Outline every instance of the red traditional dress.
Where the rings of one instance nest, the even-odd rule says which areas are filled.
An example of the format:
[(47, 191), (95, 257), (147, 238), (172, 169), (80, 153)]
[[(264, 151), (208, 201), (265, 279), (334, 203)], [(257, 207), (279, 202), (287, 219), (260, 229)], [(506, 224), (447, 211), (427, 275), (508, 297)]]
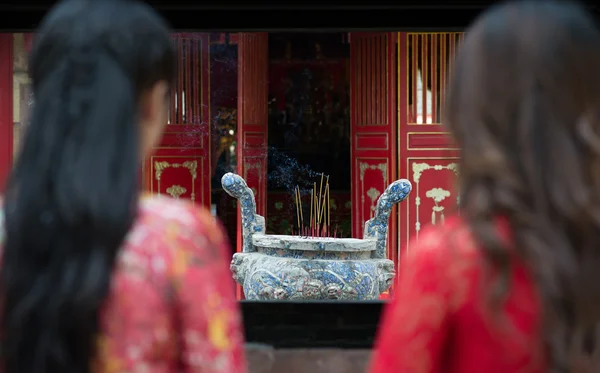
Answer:
[[(525, 265), (518, 260), (514, 259), (509, 293), (503, 309), (495, 315), (487, 305), (487, 278), (484, 259), (466, 223), (460, 217), (456, 216), (446, 220), (445, 226), (432, 226), (421, 231), (419, 238), (411, 243), (410, 249), (401, 262), (398, 284), (393, 301), (386, 308), (380, 326), (370, 373), (541, 373), (545, 371), (541, 326), (540, 300), (531, 277)], [(510, 241), (509, 228), (504, 224), (498, 224), (498, 231), (502, 238)]]
[[(240, 312), (229, 267), (229, 248), (221, 227), (208, 212), (189, 203), (163, 198), (143, 198), (140, 204), (138, 218), (120, 251), (112, 278), (112, 288), (101, 314), (101, 333), (98, 338), (98, 356), (93, 365), (94, 373), (116, 373), (133, 372), (156, 373), (242, 373), (246, 370)], [(0, 244), (2, 241), (2, 231), (0, 227)], [(3, 221), (0, 209), (0, 226)]]
[(99, 338), (99, 354), (96, 373), (136, 372), (157, 373), (241, 373), (246, 371), (240, 310), (235, 295), (235, 288), (229, 268), (230, 251), (222, 228), (208, 212), (191, 204), (167, 198), (144, 198), (141, 203), (139, 217), (120, 253), (113, 277), (112, 291), (102, 312), (102, 334)]

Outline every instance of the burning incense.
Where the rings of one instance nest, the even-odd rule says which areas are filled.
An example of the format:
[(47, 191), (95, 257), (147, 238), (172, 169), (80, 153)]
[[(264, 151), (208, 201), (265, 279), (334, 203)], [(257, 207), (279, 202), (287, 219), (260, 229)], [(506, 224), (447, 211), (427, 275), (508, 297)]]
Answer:
[(314, 225), (310, 227), (314, 229), (317, 225), (317, 207), (319, 204), (318, 200), (317, 199), (317, 183), (313, 183), (313, 194), (315, 203), (314, 208), (314, 216), (311, 216), (311, 221), (313, 221)]
[(323, 183), (324, 179), (324, 175), (322, 172), (321, 177), (319, 192), (319, 196), (318, 200), (319, 202), (317, 211), (318, 216), (318, 220), (317, 223), (320, 224), (321, 222), (321, 202)]
[[(326, 206), (325, 195), (321, 196), (322, 195), (319, 196), (320, 202), (319, 221), (321, 223), (325, 224), (326, 221), (325, 216), (325, 208)], [(327, 186), (325, 189), (326, 190)]]
[(294, 192), (296, 202), (297, 218), (298, 227), (300, 230), (301, 225), (300, 224), (300, 202), (298, 196), (300, 195), (297, 193), (298, 189), (296, 188)]
[(299, 191), (299, 187), (296, 187), (295, 191), (296, 199), (298, 202), (298, 222), (300, 228), (302, 212), (302, 207), (301, 196)]
[[(303, 213), (302, 204), (302, 199), (299, 186), (296, 190), (297, 192), (297, 198), (299, 207), (300, 221), (303, 228), (304, 225)], [(299, 227), (300, 229), (300, 224)]]
[(308, 228), (304, 224), (302, 198), (299, 186), (294, 189), (294, 196), (296, 203), (296, 207), (298, 230), (299, 235), (318, 237), (337, 237), (337, 225), (333, 233), (331, 230), (330, 191), (329, 180), (329, 176), (325, 176), (322, 172), (318, 195), (316, 182), (313, 183), (310, 200), (310, 214)]
[(310, 219), (309, 224), (310, 230), (312, 230), (313, 224), (313, 215), (314, 197), (314, 187), (312, 192), (311, 190), (311, 197), (310, 214)]
[(326, 188), (327, 207), (327, 226), (330, 227), (330, 190), (328, 182)]
[[(327, 200), (329, 184), (329, 176), (327, 176), (324, 195), (322, 197), (322, 204), (320, 212), (320, 222), (323, 222), (323, 224), (326, 224), (326, 211), (325, 209), (327, 205)], [(320, 192), (319, 198), (321, 201), (321, 194)]]

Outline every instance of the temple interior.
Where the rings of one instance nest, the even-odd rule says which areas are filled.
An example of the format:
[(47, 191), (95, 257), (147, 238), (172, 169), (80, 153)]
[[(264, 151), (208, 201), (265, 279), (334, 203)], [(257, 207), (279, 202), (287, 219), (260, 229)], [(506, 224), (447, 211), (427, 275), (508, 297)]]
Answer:
[[(351, 236), (350, 185), (350, 167), (338, 167), (350, 164), (349, 62), (350, 49), (346, 33), (269, 33), (268, 76), (268, 162), (267, 233), (288, 234), (292, 232), (293, 220), (296, 216), (292, 192), (296, 186), (307, 187), (317, 180), (321, 173), (330, 176), (331, 198), (335, 207), (332, 211), (332, 225), (336, 226), (341, 235)], [(220, 183), (221, 176), (235, 167), (238, 86), (237, 77), (237, 46), (230, 43), (225, 42), (211, 45), (210, 75), (211, 111), (214, 122), (212, 127), (213, 151), (211, 185), (213, 204), (216, 204), (216, 214), (225, 222), (231, 241), (236, 242), (236, 206), (222, 190)]]

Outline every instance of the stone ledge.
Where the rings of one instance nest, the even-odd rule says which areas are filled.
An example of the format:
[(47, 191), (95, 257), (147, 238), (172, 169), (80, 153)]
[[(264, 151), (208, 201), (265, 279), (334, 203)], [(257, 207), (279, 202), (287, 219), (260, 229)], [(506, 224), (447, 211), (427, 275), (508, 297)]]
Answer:
[(367, 369), (371, 353), (369, 349), (304, 348), (300, 349), (276, 349), (268, 345), (250, 343), (246, 345), (246, 351), (249, 368), (248, 373), (364, 373)]

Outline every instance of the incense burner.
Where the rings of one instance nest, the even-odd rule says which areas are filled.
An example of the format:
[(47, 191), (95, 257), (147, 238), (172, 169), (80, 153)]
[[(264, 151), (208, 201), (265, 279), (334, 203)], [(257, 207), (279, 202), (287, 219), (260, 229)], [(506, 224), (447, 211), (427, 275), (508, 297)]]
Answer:
[(364, 239), (319, 237), (308, 237), (265, 234), (265, 219), (256, 213), (255, 196), (243, 178), (233, 173), (227, 173), (222, 178), (222, 186), (227, 193), (238, 200), (241, 211), (242, 223), (242, 252), (234, 254), (231, 266), (234, 280), (243, 287), (246, 299), (253, 300), (373, 300), (389, 288), (395, 275), (394, 263), (386, 258), (387, 232), (389, 217), (392, 207), (407, 198), (412, 189), (411, 183), (404, 179), (398, 180), (389, 185), (377, 202), (374, 218), (365, 222)]

